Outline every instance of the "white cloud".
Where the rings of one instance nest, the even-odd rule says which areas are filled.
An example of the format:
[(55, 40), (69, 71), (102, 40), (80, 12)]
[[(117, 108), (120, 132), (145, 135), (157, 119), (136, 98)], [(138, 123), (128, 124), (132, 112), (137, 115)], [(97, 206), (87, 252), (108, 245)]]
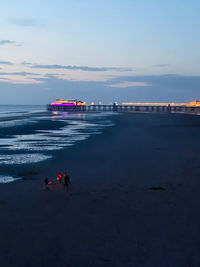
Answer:
[(109, 84), (106, 86), (118, 88), (135, 87), (143, 87), (150, 86), (152, 85), (145, 82), (120, 82), (122, 83)]
[(34, 19), (30, 18), (16, 18), (9, 20), (14, 24), (18, 26), (27, 27), (36, 26), (37, 24), (37, 23)]

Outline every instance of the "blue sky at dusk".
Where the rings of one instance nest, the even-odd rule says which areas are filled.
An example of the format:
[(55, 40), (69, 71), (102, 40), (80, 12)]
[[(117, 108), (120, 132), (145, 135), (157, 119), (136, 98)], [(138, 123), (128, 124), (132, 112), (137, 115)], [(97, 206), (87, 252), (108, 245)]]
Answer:
[(102, 101), (106, 103), (128, 101), (165, 101), (186, 102), (199, 99), (200, 85), (200, 37), (199, 33), (200, 23), (199, 15), (200, 9), (200, 1), (196, 0), (123, 0), (56, 0), (33, 1), (25, 0), (14, 0), (1, 1), (0, 18), (1, 31), (0, 38), (0, 104), (45, 104), (59, 97), (70, 98), (76, 98), (89, 102), (93, 100), (97, 102)]

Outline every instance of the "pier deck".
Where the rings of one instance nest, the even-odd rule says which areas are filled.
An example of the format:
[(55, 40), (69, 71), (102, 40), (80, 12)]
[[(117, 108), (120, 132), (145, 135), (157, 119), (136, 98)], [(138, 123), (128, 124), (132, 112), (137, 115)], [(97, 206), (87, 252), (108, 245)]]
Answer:
[(99, 112), (105, 111), (126, 112), (131, 112), (129, 111), (136, 112), (165, 112), (186, 113), (200, 113), (200, 106), (181, 106), (177, 105), (169, 106), (161, 105), (163, 106), (155, 105), (105, 105), (101, 104), (95, 105), (84, 105), (66, 106), (62, 105), (62, 106), (57, 105), (51, 106), (49, 103), (47, 106), (47, 110), (49, 111), (70, 112)]

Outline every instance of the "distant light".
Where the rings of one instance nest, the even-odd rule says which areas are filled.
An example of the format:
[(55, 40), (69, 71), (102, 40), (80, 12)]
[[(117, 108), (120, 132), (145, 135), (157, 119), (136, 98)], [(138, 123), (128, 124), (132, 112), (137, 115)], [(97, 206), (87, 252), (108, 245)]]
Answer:
[(57, 103), (52, 103), (49, 105), (54, 106), (74, 106), (77, 104), (71, 103), (59, 103), (61, 104)]

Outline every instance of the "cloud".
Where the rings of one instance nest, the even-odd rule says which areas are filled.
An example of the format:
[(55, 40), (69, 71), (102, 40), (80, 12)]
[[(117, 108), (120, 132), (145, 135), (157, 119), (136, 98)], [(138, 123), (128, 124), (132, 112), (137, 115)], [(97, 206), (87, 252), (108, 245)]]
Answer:
[(31, 66), (32, 64), (32, 63), (24, 61), (25, 62), (21, 62), (22, 65), (27, 66)]
[(152, 65), (152, 67), (159, 68), (167, 67), (171, 65), (169, 64), (155, 64), (157, 65)]
[(16, 25), (18, 26), (27, 27), (37, 26), (38, 25), (36, 21), (34, 19), (30, 18), (14, 18), (16, 19), (11, 19), (11, 22)]
[[(126, 102), (187, 102), (199, 99), (200, 76), (161, 75), (153, 75), (151, 76), (123, 76), (110, 80), (110, 83), (142, 82), (150, 84), (152, 86), (146, 86), (119, 88), (108, 87), (108, 83), (103, 82), (77, 81), (69, 81), (53, 77), (46, 78), (36, 83), (37, 76), (32, 80), (28, 80), (27, 85), (23, 81), (19, 79), (18, 82), (0, 80), (0, 104), (8, 104), (8, 98), (10, 103), (17, 104), (46, 104), (61, 96), (68, 98), (76, 98), (90, 103), (93, 99), (97, 104), (100, 100), (103, 103), (108, 103), (116, 101), (119, 103)], [(48, 87), (48, 91), (44, 89)]]
[(16, 46), (22, 46), (22, 43), (11, 40), (0, 40), (0, 46), (1, 46), (9, 44), (14, 44)]
[(74, 70), (91, 71), (120, 71), (118, 72), (132, 71), (132, 69), (131, 68), (127, 68), (109, 67), (96, 67), (80, 66), (62, 65), (52, 64), (54, 65), (44, 65), (32, 64), (31, 68), (46, 69), (61, 69)]
[(5, 75), (5, 76), (9, 75), (18, 76), (26, 76), (31, 75), (36, 76), (41, 75), (37, 73), (23, 72), (14, 72), (10, 73), (4, 72), (0, 72), (0, 75)]
[(1, 80), (5, 81), (3, 80), (7, 81), (11, 81), (11, 82), (13, 81), (8, 78), (2, 77), (0, 77), (0, 81)]
[(61, 78), (59, 77), (64, 76), (64, 74), (60, 73), (59, 74), (53, 73), (49, 74), (45, 74), (45, 77), (48, 78)]
[(0, 45), (12, 44), (16, 44), (16, 42), (11, 40), (0, 40)]
[(150, 86), (152, 85), (145, 82), (122, 82), (120, 83), (108, 84), (107, 86), (116, 88), (120, 88), (135, 87), (141, 87)]
[(9, 61), (0, 61), (0, 65), (13, 65), (13, 63)]

